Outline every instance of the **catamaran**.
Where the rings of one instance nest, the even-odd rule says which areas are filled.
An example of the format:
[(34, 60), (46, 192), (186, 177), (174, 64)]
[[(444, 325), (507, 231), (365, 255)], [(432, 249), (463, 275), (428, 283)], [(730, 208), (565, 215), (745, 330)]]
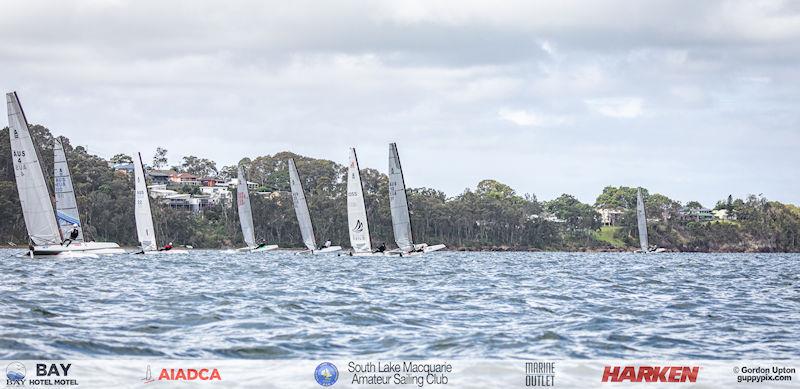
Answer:
[(652, 252), (662, 252), (666, 250), (662, 248), (657, 248), (651, 249), (649, 245), (644, 203), (640, 188), (637, 188), (637, 220), (640, 248), (637, 252), (645, 253)]
[(10, 141), (16, 182), (21, 205), (29, 239), (29, 255), (92, 256), (96, 254), (110, 254), (119, 252), (119, 245), (115, 243), (74, 241), (65, 244), (61, 230), (57, 221), (49, 189), (47, 185), (37, 149), (34, 144), (29, 130), (28, 123), (23, 111), (16, 92), (6, 93)]
[(313, 224), (300, 178), (293, 159), (288, 159), (290, 185), (293, 203), (303, 241), (308, 250), (302, 253), (318, 254), (336, 252), (342, 249), (340, 246), (329, 246), (330, 242), (327, 242), (328, 246), (324, 247), (317, 247)]
[(141, 155), (139, 152), (135, 153), (137, 159), (134, 164), (135, 194), (135, 206), (134, 211), (138, 238), (140, 242), (141, 253), (146, 254), (187, 254), (188, 250), (179, 249), (159, 250), (156, 239), (148, 191)]
[(249, 191), (242, 167), (239, 164), (237, 176), (237, 201), (239, 218), (244, 241), (247, 246), (236, 250), (237, 251), (262, 252), (277, 249), (278, 245), (256, 245), (255, 240), (254, 227), (251, 204), (249, 195)]
[[(79, 213), (70, 171), (62, 141), (59, 136), (54, 139), (54, 188), (56, 207), (56, 216), (62, 236), (65, 237), (72, 235), (73, 230), (77, 230), (77, 236), (70, 245), (84, 242), (84, 234)], [(103, 254), (116, 254), (125, 253), (125, 250), (121, 248), (108, 248), (101, 249)], [(107, 242), (93, 242), (91, 243), (112, 247), (118, 247), (117, 243)]]
[(352, 248), (350, 255), (355, 256), (383, 256), (384, 252), (373, 252), (370, 235), (363, 190), (357, 157), (355, 149), (351, 147), (347, 181), (347, 205), (348, 225), (350, 240)]
[(390, 143), (389, 152), (389, 198), (393, 229), (395, 239), (398, 249), (388, 252), (391, 254), (398, 254), (402, 256), (418, 255), (443, 249), (447, 246), (441, 244), (429, 246), (425, 243), (419, 244), (414, 244), (405, 184), (397, 148), (395, 143)]

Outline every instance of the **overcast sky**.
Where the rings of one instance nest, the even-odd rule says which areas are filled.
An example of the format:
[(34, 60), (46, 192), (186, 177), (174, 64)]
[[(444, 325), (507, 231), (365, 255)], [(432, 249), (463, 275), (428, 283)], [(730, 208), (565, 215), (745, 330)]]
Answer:
[(453, 196), (489, 177), (546, 200), (568, 192), (591, 204), (605, 185), (641, 186), (684, 202), (697, 199), (707, 206), (729, 195), (764, 194), (767, 198), (800, 204), (800, 2), (762, 1), (545, 1), (297, 1), (268, 3), (263, 1), (25, 1), (0, 2), (0, 81), (5, 91), (17, 90), (30, 122), (42, 124), (105, 157), (137, 150), (149, 158), (158, 145), (168, 149), (171, 164), (187, 153), (216, 160), (220, 167), (241, 159), (287, 150), (345, 164), (350, 146), (357, 147), (361, 166), (387, 171), (389, 141), (397, 142), (409, 187), (432, 186)]

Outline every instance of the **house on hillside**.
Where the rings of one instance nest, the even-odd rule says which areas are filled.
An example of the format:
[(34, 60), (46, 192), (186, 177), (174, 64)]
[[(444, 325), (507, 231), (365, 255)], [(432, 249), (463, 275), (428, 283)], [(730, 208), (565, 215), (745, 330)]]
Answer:
[(623, 216), (625, 212), (624, 208), (614, 207), (596, 207), (596, 211), (601, 215), (601, 221), (604, 226), (614, 226), (619, 225)]
[(110, 167), (112, 168), (114, 172), (116, 172), (120, 171), (125, 173), (126, 174), (133, 174), (134, 170), (134, 166), (133, 163), (117, 163), (115, 164), (109, 163)]
[(713, 210), (712, 213), (717, 220), (732, 221), (738, 220), (736, 214), (726, 209), (719, 209), (717, 210)]
[(170, 176), (176, 172), (169, 170), (147, 170), (147, 175), (153, 185), (168, 185), (170, 182)]
[(177, 173), (173, 172), (169, 177), (170, 183), (171, 181), (174, 185), (181, 186), (186, 185), (199, 186), (200, 184), (198, 177), (189, 173)]
[(679, 210), (680, 219), (686, 221), (709, 221), (714, 220), (715, 216), (710, 209), (699, 207), (701, 208), (693, 207), (684, 207)]

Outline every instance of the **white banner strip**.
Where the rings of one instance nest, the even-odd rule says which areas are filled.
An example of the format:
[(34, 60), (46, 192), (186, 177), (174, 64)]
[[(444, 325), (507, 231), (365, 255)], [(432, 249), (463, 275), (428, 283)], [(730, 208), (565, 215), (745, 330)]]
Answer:
[(199, 387), (252, 388), (429, 388), (438, 389), (471, 388), (616, 388), (660, 386), (672, 388), (767, 387), (800, 387), (799, 360), (561, 360), (553, 359), (509, 360), (373, 360), (363, 359), (341, 360), (96, 360), (38, 360), (0, 361), (7, 387), (42, 388), (178, 388)]

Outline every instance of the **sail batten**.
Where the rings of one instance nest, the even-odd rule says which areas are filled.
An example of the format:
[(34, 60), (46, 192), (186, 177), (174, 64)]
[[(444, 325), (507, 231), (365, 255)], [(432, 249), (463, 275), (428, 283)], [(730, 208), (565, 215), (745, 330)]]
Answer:
[(642, 252), (648, 252), (649, 248), (648, 237), (647, 232), (646, 217), (644, 204), (641, 192), (641, 189), (637, 189), (637, 220), (639, 236), (640, 246)]
[(73, 229), (77, 228), (78, 232), (78, 236), (75, 240), (80, 241), (84, 240), (83, 228), (80, 218), (71, 175), (62, 142), (58, 136), (54, 140), (54, 184), (56, 203), (56, 215), (59, 227), (63, 237), (69, 236)]
[(135, 195), (135, 218), (137, 230), (137, 234), (142, 251), (153, 251), (157, 250), (157, 246), (148, 192), (141, 155), (138, 151), (135, 155), (137, 159), (134, 163)]
[(313, 224), (304, 192), (295, 163), (293, 159), (288, 159), (290, 184), (292, 195), (293, 204), (304, 243), (309, 250), (317, 250), (316, 241), (313, 228)]
[(245, 178), (242, 166), (238, 166), (237, 183), (237, 206), (244, 243), (249, 247), (256, 247), (255, 241), (253, 217), (247, 182)]
[(61, 243), (61, 233), (57, 223), (52, 201), (42, 168), (38, 153), (33, 143), (27, 122), (16, 92), (6, 93), (10, 142), (17, 187), (27, 231), (31, 242), (35, 245), (56, 245)]
[(348, 225), (351, 245), (355, 253), (372, 252), (371, 242), (366, 209), (362, 184), (356, 152), (354, 148), (350, 148), (350, 159), (348, 167), (347, 186), (347, 203)]

